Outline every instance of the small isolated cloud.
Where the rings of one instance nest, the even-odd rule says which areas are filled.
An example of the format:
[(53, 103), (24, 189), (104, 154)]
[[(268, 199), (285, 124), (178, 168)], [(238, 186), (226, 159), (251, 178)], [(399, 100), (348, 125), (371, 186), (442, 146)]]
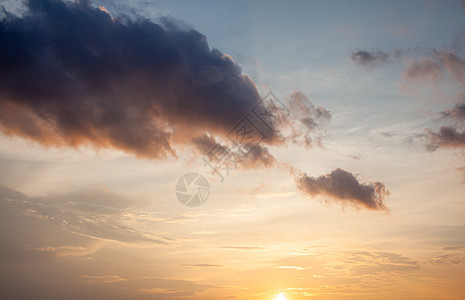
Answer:
[(427, 130), (427, 134), (428, 142), (425, 148), (429, 151), (434, 151), (440, 148), (461, 148), (465, 147), (465, 130), (460, 130), (454, 127), (450, 126), (442, 126), (437, 132), (432, 130)]
[(370, 66), (375, 65), (381, 63), (386, 63), (390, 62), (390, 55), (385, 52), (381, 51), (380, 50), (371, 52), (366, 50), (358, 50), (354, 52), (353, 52), (351, 56), (352, 61), (359, 65), (366, 66)]
[(406, 83), (417, 81), (431, 80), (436, 82), (442, 79), (444, 74), (447, 73), (451, 79), (463, 85), (465, 84), (465, 60), (458, 54), (451, 50), (440, 50), (432, 49), (430, 55), (417, 60), (413, 60), (409, 62), (402, 76)]
[(428, 128), (426, 136), (428, 140), (425, 148), (429, 151), (434, 151), (440, 148), (465, 148), (465, 102), (464, 95), (460, 95), (458, 98), (458, 101), (453, 108), (441, 112), (441, 116), (445, 119), (451, 120), (455, 122), (455, 125), (442, 126), (436, 131), (429, 129)]
[[(375, 50), (373, 51), (358, 49), (352, 52), (351, 57), (352, 62), (358, 65), (363, 66), (371, 67), (371, 66), (387, 64), (396, 62), (400, 60), (409, 54), (416, 53), (421, 49), (417, 47), (409, 49), (399, 49), (397, 48), (387, 52), (380, 50)], [(401, 28), (399, 32), (401, 34), (405, 34), (403, 27), (399, 27)]]
[(317, 177), (312, 177), (305, 174), (297, 178), (298, 186), (302, 191), (310, 196), (326, 196), (331, 201), (335, 201), (344, 204), (349, 204), (359, 208), (365, 208), (373, 210), (388, 210), (384, 203), (384, 197), (390, 194), (385, 188), (384, 184), (380, 182), (376, 182), (365, 184), (359, 182), (355, 176), (351, 173), (338, 168), (330, 173), (329, 174)]

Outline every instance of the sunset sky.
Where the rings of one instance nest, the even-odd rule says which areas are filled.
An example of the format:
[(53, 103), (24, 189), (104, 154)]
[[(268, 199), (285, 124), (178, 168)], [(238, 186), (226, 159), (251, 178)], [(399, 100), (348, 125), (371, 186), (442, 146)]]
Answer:
[(453, 0), (278, 1), (38, 0), (0, 0), (0, 299), (188, 299), (199, 300), (234, 299), (270, 300), (337, 299), (465, 299), (465, 1)]

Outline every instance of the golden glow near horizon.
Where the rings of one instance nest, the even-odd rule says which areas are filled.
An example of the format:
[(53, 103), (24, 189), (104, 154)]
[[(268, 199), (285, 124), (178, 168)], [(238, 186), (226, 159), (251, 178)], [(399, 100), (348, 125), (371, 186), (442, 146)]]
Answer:
[(274, 297), (274, 300), (288, 300), (284, 295), (284, 293), (282, 292), (278, 294)]

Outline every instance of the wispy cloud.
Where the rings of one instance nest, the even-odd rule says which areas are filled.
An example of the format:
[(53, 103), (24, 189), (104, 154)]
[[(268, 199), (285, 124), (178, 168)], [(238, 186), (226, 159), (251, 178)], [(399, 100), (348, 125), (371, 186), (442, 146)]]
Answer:
[[(7, 188), (0, 186), (0, 203), (2, 224), (0, 233), (5, 237), (0, 248), (1, 259), (11, 260), (48, 260), (54, 257), (73, 256), (83, 256), (91, 254), (99, 249), (99, 243), (106, 242), (114, 242), (136, 247), (147, 246), (169, 246), (174, 242), (172, 239), (136, 229), (128, 226), (121, 221), (121, 217), (128, 207), (129, 201), (124, 202), (121, 197), (101, 190), (66, 195), (32, 198)], [(91, 211), (86, 205), (84, 211), (81, 205), (73, 205), (86, 203), (90, 204), (106, 202), (105, 210)], [(48, 238), (44, 238), (43, 232), (47, 232)]]

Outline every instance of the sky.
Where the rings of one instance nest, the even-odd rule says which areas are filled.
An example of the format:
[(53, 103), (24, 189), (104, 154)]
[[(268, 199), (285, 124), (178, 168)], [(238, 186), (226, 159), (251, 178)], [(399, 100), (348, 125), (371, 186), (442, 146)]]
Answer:
[(0, 299), (242, 299), (265, 300), (336, 299), (463, 299), (465, 284), (465, 1), (452, 0), (382, 1), (251, 1), (45, 0), (0, 0)]

